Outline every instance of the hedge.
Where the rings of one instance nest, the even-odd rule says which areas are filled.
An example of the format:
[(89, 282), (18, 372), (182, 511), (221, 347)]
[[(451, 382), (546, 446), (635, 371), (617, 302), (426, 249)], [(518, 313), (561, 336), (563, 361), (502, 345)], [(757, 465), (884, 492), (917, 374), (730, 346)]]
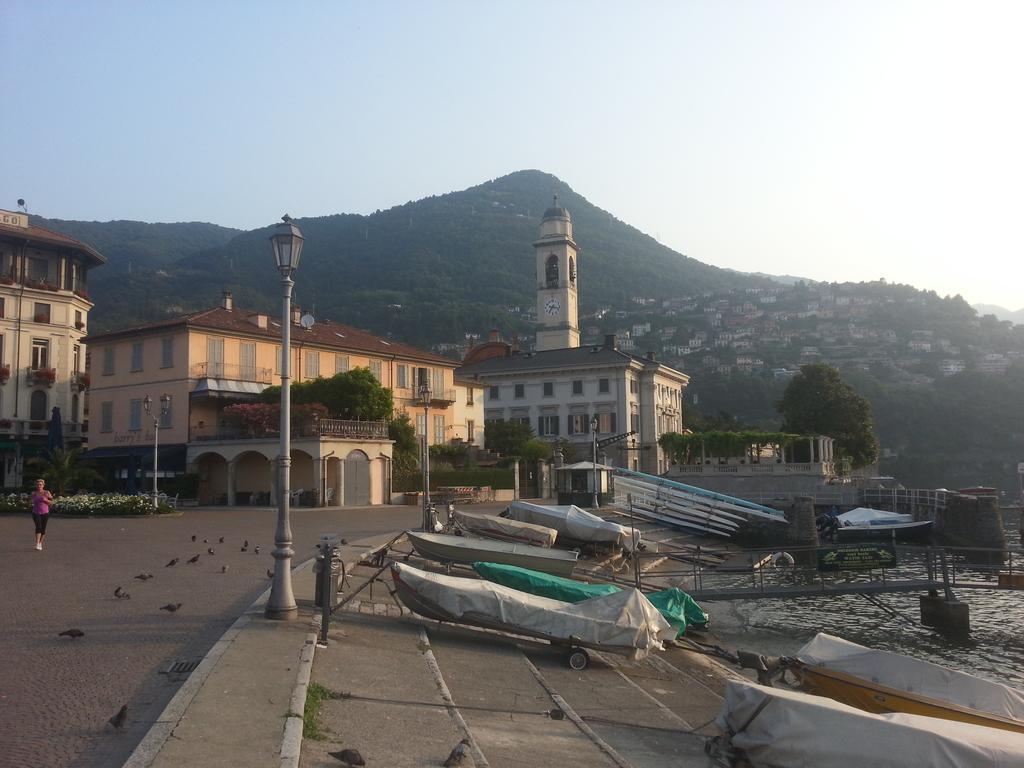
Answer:
[[(493, 489), (513, 489), (514, 471), (510, 469), (454, 469), (430, 473), (430, 486), (432, 491), (441, 487), (454, 486), (489, 486)], [(394, 478), (393, 491), (398, 492), (413, 492), (422, 490), (422, 476), (418, 473), (404, 478)]]
[[(52, 513), (70, 516), (89, 516), (93, 515), (112, 516), (138, 516), (171, 513), (173, 509), (163, 504), (155, 510), (150, 498), (117, 494), (105, 494), (103, 495), (77, 495), (58, 498), (51, 506)], [(0, 513), (31, 513), (31, 503), (28, 495), (10, 494), (0, 498)]]

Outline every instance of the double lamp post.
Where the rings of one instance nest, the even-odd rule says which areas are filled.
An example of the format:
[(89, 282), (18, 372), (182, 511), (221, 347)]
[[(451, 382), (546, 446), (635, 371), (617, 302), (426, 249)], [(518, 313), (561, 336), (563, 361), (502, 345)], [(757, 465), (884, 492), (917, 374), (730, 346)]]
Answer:
[(171, 396), (166, 393), (160, 396), (158, 413), (153, 414), (154, 400), (147, 394), (143, 400), (143, 406), (146, 414), (153, 419), (154, 434), (152, 490), (152, 504), (155, 509), (158, 505), (158, 459), (159, 431), (162, 420), (170, 413)]

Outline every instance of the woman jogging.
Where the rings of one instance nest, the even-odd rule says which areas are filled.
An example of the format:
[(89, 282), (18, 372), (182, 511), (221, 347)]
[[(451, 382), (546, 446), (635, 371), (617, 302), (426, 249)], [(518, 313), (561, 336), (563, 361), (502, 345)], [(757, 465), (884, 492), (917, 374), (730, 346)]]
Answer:
[(45, 487), (44, 479), (38, 479), (34, 490), (31, 495), (32, 516), (35, 524), (35, 550), (42, 550), (51, 505), (53, 501), (53, 496)]

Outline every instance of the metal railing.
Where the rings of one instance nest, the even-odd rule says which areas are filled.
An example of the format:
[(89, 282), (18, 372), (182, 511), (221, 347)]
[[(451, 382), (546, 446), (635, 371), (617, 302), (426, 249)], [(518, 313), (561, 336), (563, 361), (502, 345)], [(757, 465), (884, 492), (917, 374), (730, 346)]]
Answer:
[[(292, 426), (291, 434), (292, 438), (320, 438), (377, 440), (388, 439), (387, 422), (342, 420), (336, 419), (320, 419)], [(279, 438), (279, 429), (268, 429), (257, 432), (232, 425), (201, 426), (193, 425), (190, 429), (190, 440), (195, 441), (244, 440), (273, 440)]]
[(252, 382), (266, 384), (272, 384), (275, 376), (274, 369), (230, 363), (201, 362), (192, 364), (189, 375), (193, 378), (210, 378)]

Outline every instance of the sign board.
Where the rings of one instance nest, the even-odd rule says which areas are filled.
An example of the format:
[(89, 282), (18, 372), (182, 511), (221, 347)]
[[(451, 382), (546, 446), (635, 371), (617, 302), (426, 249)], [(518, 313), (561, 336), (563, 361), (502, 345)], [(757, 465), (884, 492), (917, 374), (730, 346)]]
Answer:
[(829, 572), (847, 570), (866, 570), (895, 567), (898, 562), (897, 554), (894, 545), (884, 545), (863, 544), (842, 546), (825, 550), (818, 550), (818, 571)]
[(12, 212), (0, 209), (0, 225), (15, 227), (26, 229), (29, 227), (29, 222), (28, 215), (24, 213)]

